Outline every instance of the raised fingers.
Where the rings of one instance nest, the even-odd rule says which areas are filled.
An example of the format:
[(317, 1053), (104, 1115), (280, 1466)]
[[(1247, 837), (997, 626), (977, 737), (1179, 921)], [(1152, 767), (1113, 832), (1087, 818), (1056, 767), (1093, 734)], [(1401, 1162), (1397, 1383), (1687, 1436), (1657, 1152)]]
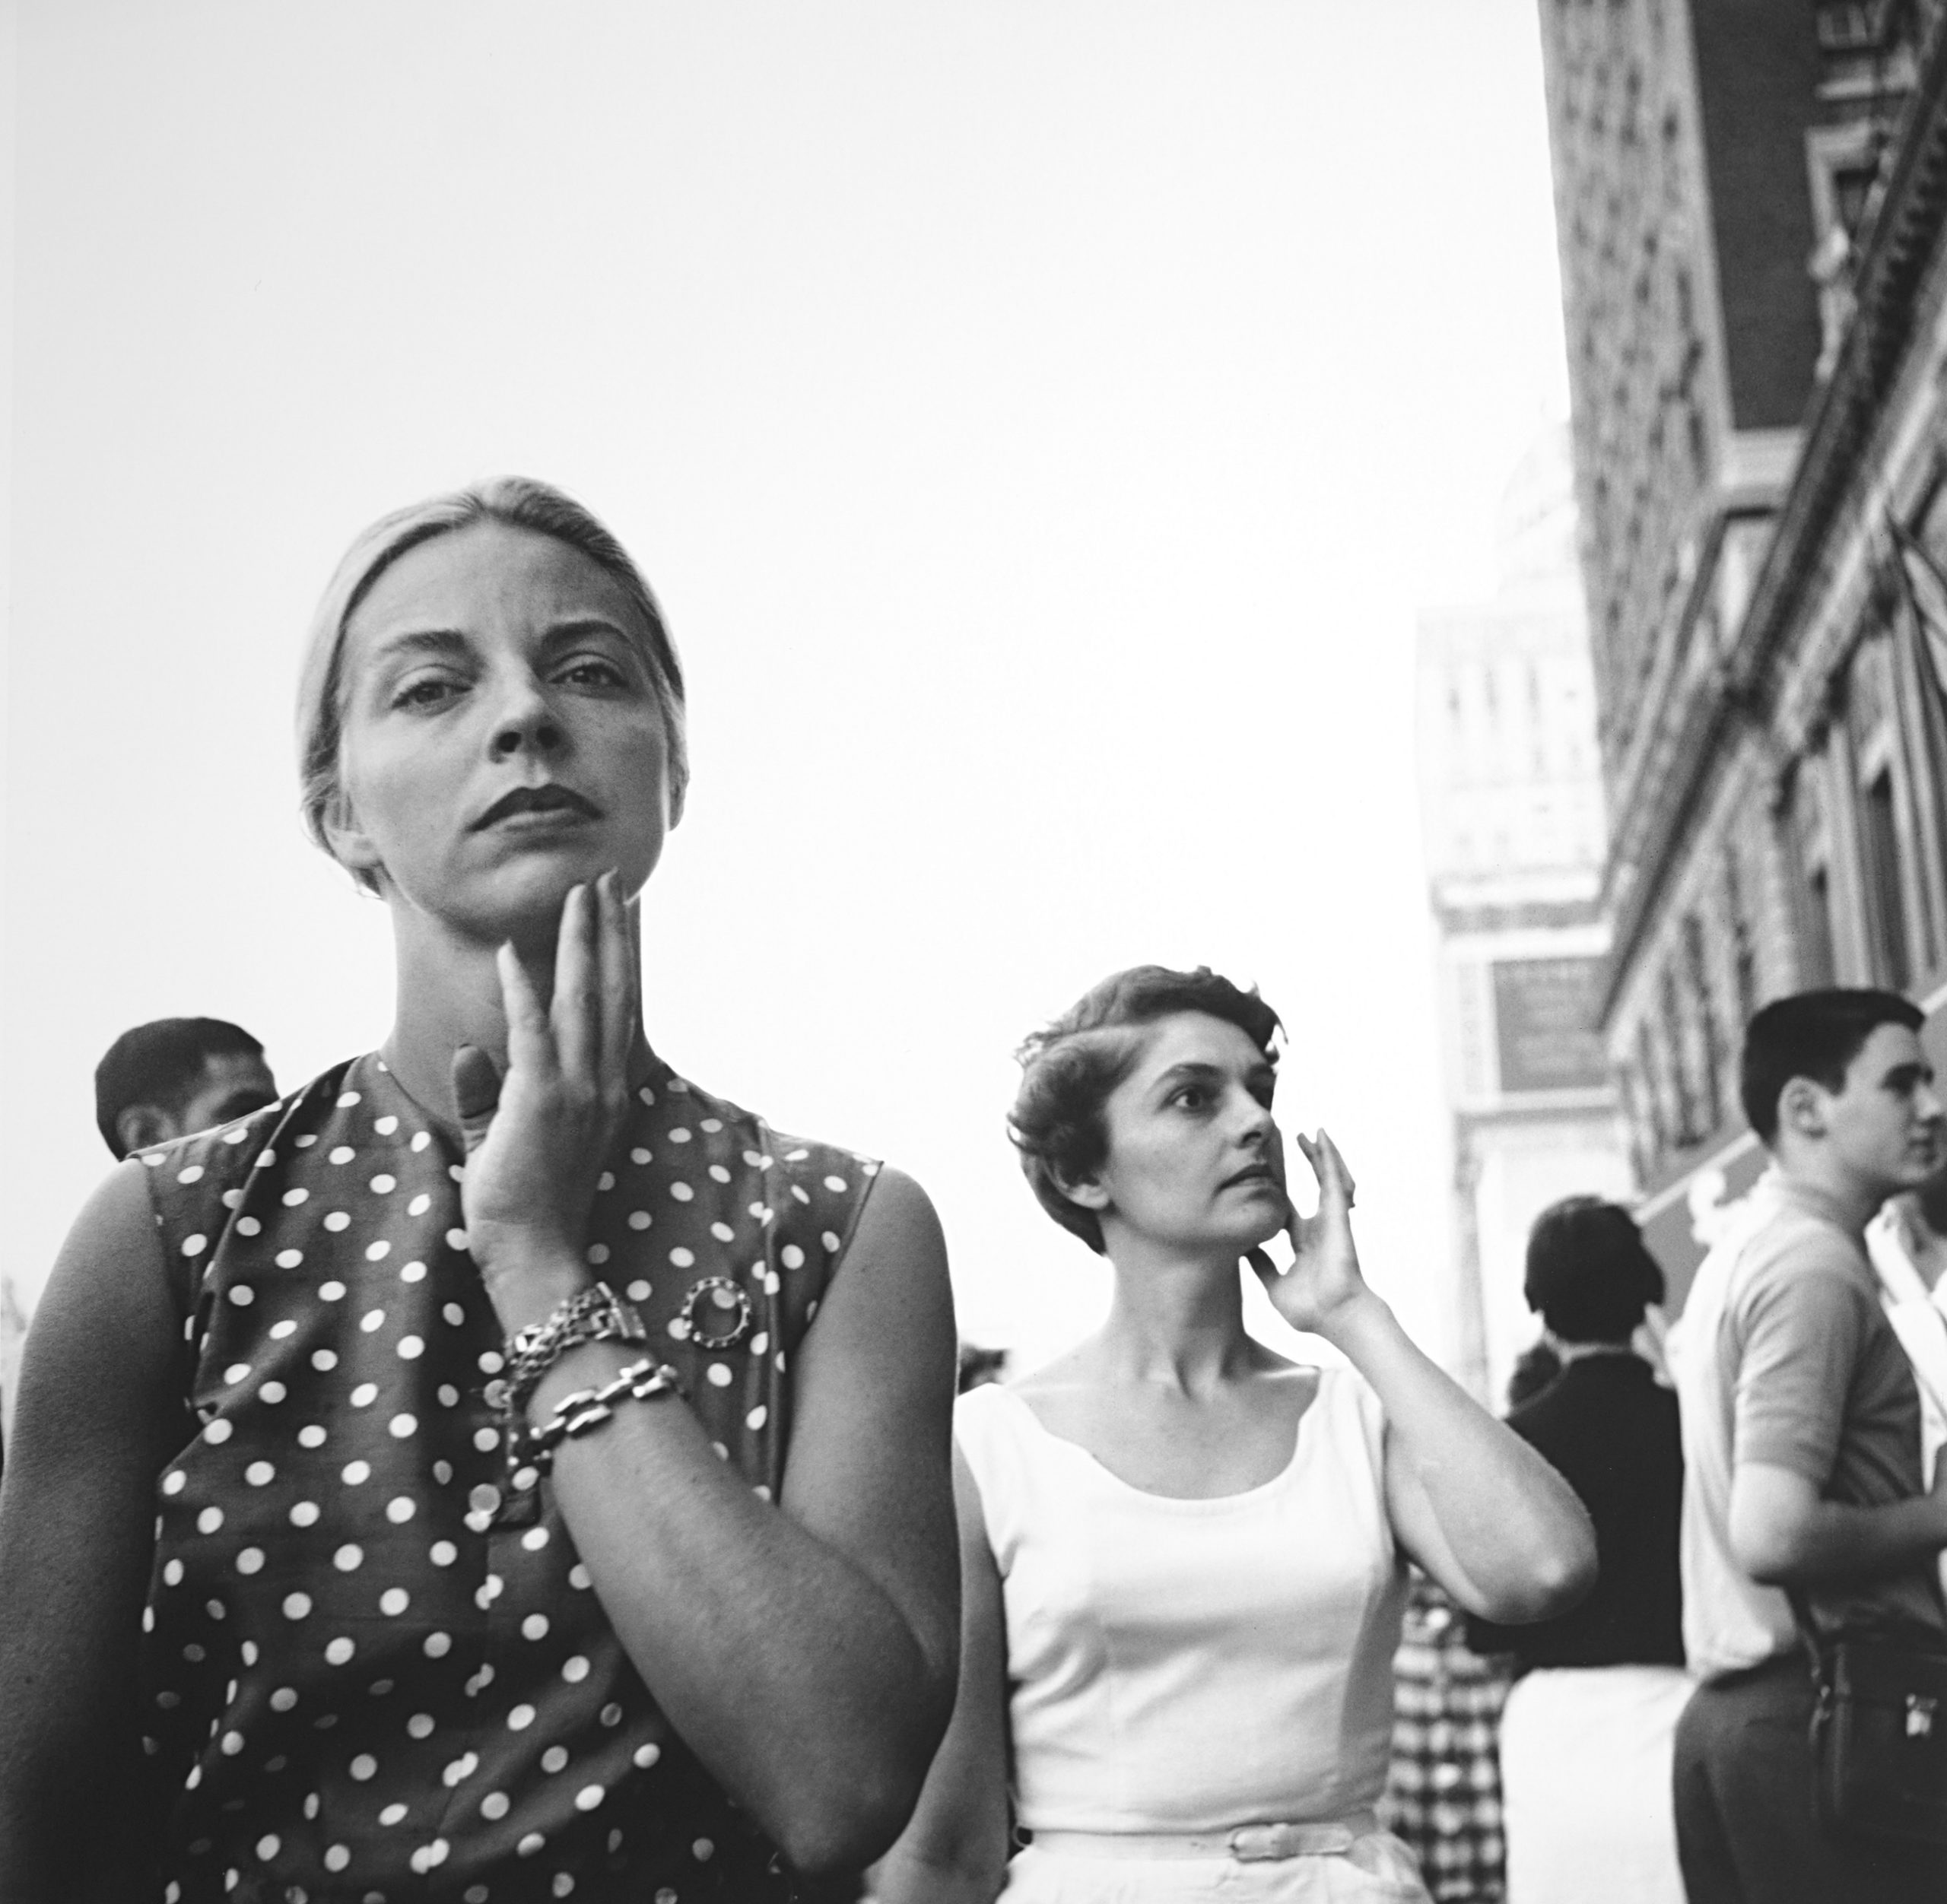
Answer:
[(507, 1027), (509, 1068), (532, 1074), (550, 1068), (553, 1056), (548, 1014), (544, 1011), (510, 942), (499, 947), (496, 960)]
[(599, 1033), (603, 1079), (619, 1093), (626, 1087), (627, 1058), (634, 1042), (637, 1018), (637, 958), (627, 907), (621, 893), (618, 874), (612, 870), (597, 881), (598, 945), (600, 976)]
[(1342, 1188), (1346, 1207), (1351, 1207), (1355, 1199), (1355, 1182), (1339, 1150), (1328, 1134), (1321, 1128), (1318, 1134), (1318, 1147), (1323, 1154), (1327, 1166)]
[(1355, 1201), (1355, 1185), (1339, 1150), (1326, 1131), (1321, 1127), (1314, 1138), (1308, 1138), (1301, 1131), (1293, 1132), (1294, 1139), (1312, 1170), (1319, 1186), (1322, 1207), (1326, 1204), (1341, 1201), (1348, 1209)]
[(557, 935), (553, 995), (550, 1014), (559, 1067), (564, 1077), (579, 1080), (592, 1077), (599, 1060), (599, 969), (596, 948), (596, 906), (587, 885), (579, 884), (570, 889), (564, 901)]

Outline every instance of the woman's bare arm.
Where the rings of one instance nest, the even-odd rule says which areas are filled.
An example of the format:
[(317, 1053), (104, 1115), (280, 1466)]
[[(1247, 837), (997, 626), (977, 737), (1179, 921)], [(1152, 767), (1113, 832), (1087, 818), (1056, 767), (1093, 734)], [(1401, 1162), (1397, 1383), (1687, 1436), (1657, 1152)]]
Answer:
[(136, 1683), (140, 1626), (153, 1554), (155, 1477), (189, 1432), (176, 1382), (180, 1338), (141, 1165), (131, 1163), (110, 1176), (83, 1211), (59, 1258), (27, 1338), (0, 1503), (0, 1895), (11, 1904), (101, 1904), (151, 1894), (160, 1814), (141, 1753)]
[(1289, 1226), (1297, 1260), (1281, 1276), (1259, 1251), (1251, 1256), (1275, 1306), (1295, 1328), (1320, 1334), (1342, 1352), (1377, 1392), (1386, 1418), (1384, 1478), (1390, 1519), (1401, 1546), (1469, 1612), (1500, 1623), (1522, 1624), (1566, 1610), (1590, 1591), (1596, 1575), (1594, 1531), (1575, 1492), (1536, 1451), (1491, 1416), (1412, 1342), (1391, 1310), (1364, 1283), (1351, 1233), (1351, 1180), (1337, 1149), (1322, 1130), (1314, 1141), (1296, 1138), (1320, 1185), (1317, 1213)]
[(910, 1825), (875, 1872), (872, 1893), (879, 1904), (990, 1904), (1005, 1883), (1008, 1852), (1006, 1650), (1002, 1591), (976, 1484), (964, 1458), (956, 1453), (954, 1475), (961, 1557), (961, 1652), (958, 1688), (953, 1716)]
[[(598, 1431), (557, 1451), (554, 1474), (560, 1508), (618, 1636), (671, 1722), (726, 1789), (802, 1871), (857, 1869), (878, 1855), (905, 1825), (952, 1707), (959, 1622), (950, 1458), (955, 1342), (943, 1242), (929, 1202), (911, 1180), (888, 1169), (876, 1178), (843, 1257), (796, 1360), (793, 1424), (781, 1499), (766, 1503), (715, 1452), (697, 1417), (675, 1396), (621, 1407)], [(627, 1100), (628, 1056), (638, 1031), (634, 954), (612, 877), (565, 902), (550, 998), (545, 1008), (510, 948), (501, 956), (510, 1061), (499, 1088), (479, 1053), (462, 1054), (454, 1073), (469, 1152), (463, 1192), (470, 1247), (506, 1331), (537, 1322), (589, 1280), (583, 1249), (595, 1178)], [(529, 1402), (538, 1421), (568, 1392), (608, 1379), (640, 1352), (605, 1342), (579, 1348), (549, 1371)]]
[[(783, 1496), (776, 1506), (757, 1497), (676, 1398), (624, 1407), (594, 1435), (563, 1445), (554, 1467), (559, 1505), (611, 1621), (659, 1703), (691, 1748), (802, 1871), (858, 1868), (879, 1854), (907, 1821), (953, 1703), (958, 1618), (949, 1452), (954, 1339), (939, 1228), (923, 1192), (897, 1172), (883, 1171), (798, 1360), (796, 1413)], [(537, 1417), (564, 1392), (602, 1380), (630, 1357), (612, 1344), (596, 1344), (559, 1365), (538, 1395)]]
[(1386, 1417), (1384, 1477), (1390, 1517), (1399, 1544), (1466, 1610), (1501, 1624), (1522, 1624), (1565, 1611), (1587, 1594), (1596, 1580), (1596, 1543), (1586, 1512), (1572, 1489), (1536, 1450), (1490, 1415), (1410, 1341), (1388, 1308), (1373, 1298), (1373, 1308), (1345, 1317), (1332, 1338), (1377, 1391)]

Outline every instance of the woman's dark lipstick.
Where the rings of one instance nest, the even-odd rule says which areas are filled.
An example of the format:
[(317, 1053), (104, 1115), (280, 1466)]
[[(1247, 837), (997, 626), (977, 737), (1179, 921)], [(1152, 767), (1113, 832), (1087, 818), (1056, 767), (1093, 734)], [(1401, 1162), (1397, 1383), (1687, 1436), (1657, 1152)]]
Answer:
[(482, 830), (505, 820), (525, 814), (566, 814), (591, 819), (600, 818), (599, 810), (583, 796), (563, 785), (552, 782), (513, 789), (490, 807), (473, 825), (473, 830)]

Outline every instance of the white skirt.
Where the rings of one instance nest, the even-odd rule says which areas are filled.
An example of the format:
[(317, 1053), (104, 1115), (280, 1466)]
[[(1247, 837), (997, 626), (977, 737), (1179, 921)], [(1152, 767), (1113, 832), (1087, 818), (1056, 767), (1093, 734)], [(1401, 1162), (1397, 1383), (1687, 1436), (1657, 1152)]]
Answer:
[(1342, 1853), (1249, 1861), (1228, 1856), (1186, 1858), (1087, 1855), (1028, 1846), (1009, 1864), (1002, 1904), (1431, 1904), (1412, 1852), (1388, 1832), (1376, 1831), (1359, 1836)]
[(1507, 1871), (1507, 1904), (1685, 1904), (1677, 1855), (1672, 1795), (1673, 1731), (1694, 1683), (1679, 1668), (1623, 1664), (1598, 1668), (1534, 1670), (1521, 1678), (1510, 1692), (1501, 1718), (1500, 1749)]

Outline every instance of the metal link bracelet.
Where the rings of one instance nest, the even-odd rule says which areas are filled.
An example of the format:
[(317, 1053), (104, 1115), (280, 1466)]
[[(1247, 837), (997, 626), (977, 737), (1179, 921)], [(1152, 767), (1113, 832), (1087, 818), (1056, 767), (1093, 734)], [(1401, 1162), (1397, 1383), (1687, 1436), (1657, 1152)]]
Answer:
[(612, 1341), (640, 1345), (648, 1341), (647, 1334), (637, 1313), (605, 1282), (599, 1280), (561, 1303), (544, 1320), (517, 1331), (507, 1341), (503, 1410), (510, 1423), (519, 1420), (537, 1385), (554, 1363), (571, 1349), (595, 1341)]
[(624, 1399), (645, 1401), (664, 1395), (682, 1395), (678, 1371), (669, 1363), (658, 1364), (646, 1358), (624, 1369), (602, 1387), (578, 1391), (561, 1398), (545, 1422), (534, 1428), (524, 1428), (522, 1452), (526, 1463), (543, 1476), (550, 1472), (555, 1451), (564, 1439), (580, 1438), (612, 1417), (615, 1404)]
[(489, 1398), (495, 1404), (500, 1423), (510, 1504), (525, 1495), (532, 1502), (532, 1490), (549, 1463), (533, 1451), (533, 1433), (526, 1420), (526, 1407), (542, 1379), (561, 1357), (578, 1347), (605, 1341), (643, 1345), (649, 1338), (638, 1314), (605, 1283), (599, 1280), (561, 1303), (542, 1322), (518, 1331), (505, 1342), (507, 1366), (502, 1376), (488, 1387)]

